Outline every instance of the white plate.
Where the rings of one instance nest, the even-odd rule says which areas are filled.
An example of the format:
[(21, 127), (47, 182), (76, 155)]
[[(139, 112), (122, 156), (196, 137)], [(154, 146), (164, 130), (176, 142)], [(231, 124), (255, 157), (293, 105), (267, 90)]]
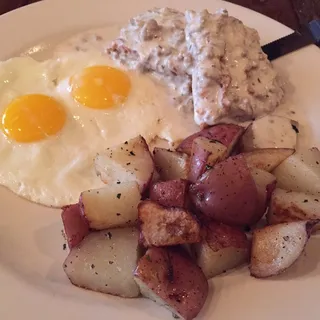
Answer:
[[(0, 319), (7, 320), (16, 319), (51, 320), (78, 319), (129, 319), (134, 320), (171, 319), (171, 314), (149, 301), (143, 299), (127, 300), (90, 292), (73, 287), (66, 278), (61, 267), (67, 252), (62, 249), (63, 241), (59, 211), (38, 206), (18, 198), (10, 192), (1, 187), (0, 197)], [(231, 13), (259, 31), (263, 44), (290, 33), (290, 29), (268, 18), (241, 7), (223, 2), (210, 0), (138, 0), (134, 1), (122, 0), (111, 1), (101, 0), (49, 0), (32, 5), (5, 15), (0, 18), (1, 59), (17, 54), (24, 48), (51, 39), (59, 35), (112, 23), (125, 22), (129, 17), (153, 6), (202, 9), (207, 8), (212, 11), (225, 6)], [(319, 319), (317, 308), (320, 279), (319, 253), (320, 239), (312, 238), (302, 259), (287, 273), (270, 280), (257, 280), (250, 277), (246, 268), (214, 279), (208, 300), (198, 319), (213, 319), (221, 320), (238, 319), (255, 320), (284, 319), (299, 320), (305, 318), (309, 320)], [(297, 112), (292, 118), (298, 117), (303, 123), (301, 134), (309, 145), (320, 146), (319, 106), (320, 102), (319, 76), (320, 72), (320, 50), (311, 46), (279, 60), (275, 64), (290, 80), (289, 92), (286, 105), (278, 111), (285, 114), (289, 109)]]

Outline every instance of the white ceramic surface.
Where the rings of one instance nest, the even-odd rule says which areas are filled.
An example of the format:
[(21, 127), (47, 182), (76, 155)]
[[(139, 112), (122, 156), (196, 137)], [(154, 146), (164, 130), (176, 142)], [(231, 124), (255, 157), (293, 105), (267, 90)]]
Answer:
[[(143, 299), (127, 300), (90, 292), (73, 287), (66, 278), (61, 266), (67, 253), (63, 248), (62, 228), (59, 211), (38, 206), (21, 199), (0, 186), (0, 320), (28, 319), (37, 320), (92, 319), (96, 320), (115, 319), (145, 320), (172, 319), (172, 315), (152, 302)], [(212, 11), (225, 6), (230, 13), (259, 30), (263, 44), (290, 33), (290, 29), (268, 18), (241, 7), (220, 1), (206, 0), (118, 0), (114, 1), (100, 0), (48, 0), (15, 11), (0, 17), (0, 60), (19, 53), (26, 48), (38, 44), (50, 47), (51, 39), (78, 31), (107, 24), (126, 22), (129, 17), (153, 6), (169, 6), (181, 9), (191, 8), (198, 9), (207, 8)], [(304, 255), (296, 265), (283, 275), (267, 280), (258, 280), (250, 277), (246, 268), (216, 278), (209, 284), (212, 288), (206, 304), (198, 318), (203, 319), (229, 320), (234, 319), (259, 320), (283, 319), (298, 320), (303, 319), (318, 320), (317, 304), (320, 285), (320, 238), (315, 237), (311, 239)], [(304, 144), (320, 146), (320, 89), (319, 85), (320, 69), (320, 52), (318, 48), (311, 46), (278, 60), (275, 64), (288, 79), (286, 104), (279, 109), (278, 113), (285, 114), (295, 111), (291, 116), (302, 121), (300, 144)]]

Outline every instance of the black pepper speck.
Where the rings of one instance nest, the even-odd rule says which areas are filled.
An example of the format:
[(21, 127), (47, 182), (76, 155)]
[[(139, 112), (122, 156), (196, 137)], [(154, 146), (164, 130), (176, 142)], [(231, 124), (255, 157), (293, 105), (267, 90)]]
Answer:
[(105, 235), (108, 239), (112, 239), (112, 233), (111, 232), (107, 232)]

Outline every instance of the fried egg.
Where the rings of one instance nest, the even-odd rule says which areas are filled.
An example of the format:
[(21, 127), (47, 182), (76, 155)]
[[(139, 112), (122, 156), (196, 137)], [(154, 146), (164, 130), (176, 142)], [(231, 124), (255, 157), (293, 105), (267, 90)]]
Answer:
[(182, 139), (197, 130), (191, 117), (182, 113), (173, 105), (170, 94), (165, 87), (146, 76), (122, 68), (106, 57), (97, 52), (89, 52), (66, 55), (58, 59), (38, 62), (26, 57), (14, 58), (0, 64), (0, 113), (1, 117), (0, 140), (0, 183), (21, 196), (35, 202), (49, 206), (60, 207), (67, 204), (77, 202), (80, 193), (84, 190), (102, 187), (102, 183), (94, 171), (93, 160), (97, 153), (108, 147), (121, 143), (140, 134), (149, 142), (159, 137), (172, 142)]
[(54, 46), (53, 55), (55, 57), (62, 57), (71, 53), (84, 52), (89, 52), (96, 51), (101, 53), (105, 52), (109, 42), (118, 37), (121, 27), (121, 25), (108, 25), (100, 28), (93, 29), (78, 33), (69, 37), (68, 37)]

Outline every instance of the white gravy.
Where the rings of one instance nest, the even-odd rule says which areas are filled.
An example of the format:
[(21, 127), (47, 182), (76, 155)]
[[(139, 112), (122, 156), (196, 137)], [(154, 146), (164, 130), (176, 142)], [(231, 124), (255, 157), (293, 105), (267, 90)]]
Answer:
[(222, 118), (228, 117), (244, 121), (265, 115), (273, 111), (280, 103), (284, 93), (276, 72), (261, 49), (259, 36), (256, 30), (247, 27), (238, 19), (228, 16), (227, 12), (222, 10), (212, 15), (206, 10), (200, 12), (188, 11), (184, 13), (168, 8), (150, 10), (131, 19), (128, 25), (121, 29), (119, 38), (109, 47), (108, 52), (112, 58), (120, 61), (131, 68), (137, 68), (145, 72), (152, 72), (165, 80), (169, 85), (175, 89), (182, 101), (193, 101), (195, 122), (200, 126), (213, 124)]

